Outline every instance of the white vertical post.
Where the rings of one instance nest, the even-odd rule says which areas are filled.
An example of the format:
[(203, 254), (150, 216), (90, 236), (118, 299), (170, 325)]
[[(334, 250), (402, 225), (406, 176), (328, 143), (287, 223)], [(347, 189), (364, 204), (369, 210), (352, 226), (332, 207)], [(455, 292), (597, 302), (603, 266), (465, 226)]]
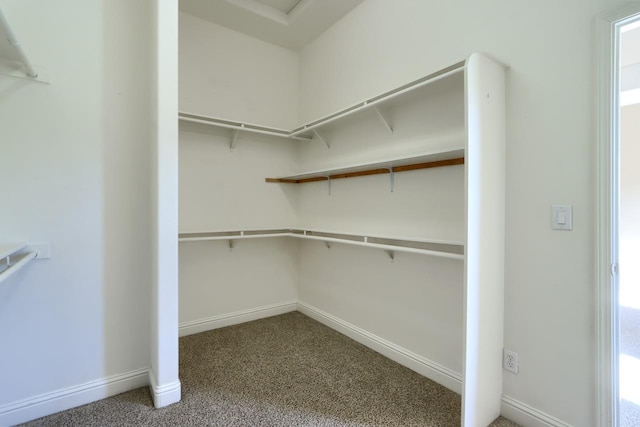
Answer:
[(466, 119), (467, 142), (465, 163), (467, 232), (466, 240), (464, 313), (464, 353), (462, 402), (463, 410), (462, 426), (467, 427), (485, 427), (500, 415), (503, 380), (501, 358), (503, 343), (504, 291), (505, 190), (505, 91), (504, 66), (475, 53), (467, 60), (465, 77)]
[(155, 114), (152, 118), (155, 126), (153, 133), (155, 140), (155, 160), (153, 181), (155, 185), (154, 204), (155, 209), (154, 230), (155, 243), (154, 247), (151, 316), (151, 354), (150, 379), (152, 395), (155, 407), (163, 407), (179, 401), (181, 397), (181, 386), (178, 375), (178, 187), (178, 0), (149, 0), (155, 13), (152, 17), (155, 36), (155, 69), (151, 77), (155, 80)]

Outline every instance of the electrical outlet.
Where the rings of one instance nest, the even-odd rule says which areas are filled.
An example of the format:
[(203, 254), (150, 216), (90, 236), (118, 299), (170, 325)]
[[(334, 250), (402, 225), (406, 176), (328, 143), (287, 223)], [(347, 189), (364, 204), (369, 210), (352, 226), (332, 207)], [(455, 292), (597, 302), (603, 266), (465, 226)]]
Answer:
[(503, 368), (516, 374), (517, 374), (519, 369), (518, 362), (518, 353), (505, 349), (503, 351)]

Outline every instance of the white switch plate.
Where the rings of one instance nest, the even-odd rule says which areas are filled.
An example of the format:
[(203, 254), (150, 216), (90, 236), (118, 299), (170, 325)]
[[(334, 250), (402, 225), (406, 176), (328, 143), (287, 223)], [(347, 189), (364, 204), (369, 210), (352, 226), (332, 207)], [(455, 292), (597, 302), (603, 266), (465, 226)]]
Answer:
[(552, 205), (551, 214), (551, 228), (554, 230), (562, 230), (569, 231), (573, 229), (572, 222), (572, 205)]

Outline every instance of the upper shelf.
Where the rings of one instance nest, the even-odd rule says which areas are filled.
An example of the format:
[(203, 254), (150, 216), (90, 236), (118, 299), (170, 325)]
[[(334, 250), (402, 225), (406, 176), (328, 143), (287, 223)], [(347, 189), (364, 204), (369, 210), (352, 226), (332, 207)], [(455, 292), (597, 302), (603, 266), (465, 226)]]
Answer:
[(389, 159), (380, 161), (356, 164), (335, 168), (312, 171), (294, 175), (272, 178), (266, 178), (264, 181), (274, 183), (293, 183), (298, 184), (312, 182), (381, 174), (400, 172), (437, 167), (459, 165), (464, 164), (464, 149), (451, 149), (421, 154), (412, 156)]
[[(328, 124), (342, 118), (368, 108), (376, 108), (377, 105), (384, 103), (403, 94), (429, 84), (434, 83), (444, 78), (464, 71), (465, 67), (465, 60), (406, 84), (394, 89), (368, 99), (329, 115), (301, 126), (291, 131), (291, 135), (293, 136), (308, 132)], [(381, 115), (381, 120), (386, 120)]]
[(292, 135), (290, 131), (287, 130), (262, 126), (242, 122), (238, 122), (217, 118), (204, 116), (183, 112), (179, 112), (178, 117), (180, 121), (209, 125), (234, 130), (234, 139), (237, 135), (235, 132), (248, 132), (266, 135), (297, 139), (300, 140), (311, 140), (313, 136), (305, 135)]
[(318, 134), (317, 129), (340, 119), (369, 108), (373, 109), (377, 112), (379, 117), (389, 131), (394, 132), (384, 115), (377, 107), (399, 96), (416, 89), (441, 80), (447, 77), (463, 72), (465, 68), (465, 62), (462, 61), (424, 77), (363, 101), (334, 113), (291, 130), (267, 127), (248, 123), (205, 116), (184, 112), (178, 112), (179, 121), (203, 124), (233, 130), (230, 145), (232, 149), (239, 132), (247, 132), (308, 141), (315, 138), (322, 140), (322, 137)]

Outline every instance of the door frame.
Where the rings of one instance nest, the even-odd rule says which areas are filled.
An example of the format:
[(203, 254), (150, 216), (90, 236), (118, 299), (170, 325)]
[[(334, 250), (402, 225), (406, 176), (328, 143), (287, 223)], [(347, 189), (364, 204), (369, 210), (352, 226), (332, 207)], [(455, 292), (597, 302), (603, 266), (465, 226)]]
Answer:
[(640, 2), (630, 2), (599, 15), (596, 20), (597, 76), (597, 119), (596, 123), (597, 147), (597, 160), (596, 263), (597, 349), (596, 383), (597, 395), (597, 425), (601, 427), (619, 427), (618, 410), (619, 395), (618, 372), (618, 355), (619, 349), (618, 332), (618, 240), (619, 226), (618, 222), (619, 202), (618, 186), (619, 166), (619, 53), (620, 29), (625, 25), (640, 18)]

